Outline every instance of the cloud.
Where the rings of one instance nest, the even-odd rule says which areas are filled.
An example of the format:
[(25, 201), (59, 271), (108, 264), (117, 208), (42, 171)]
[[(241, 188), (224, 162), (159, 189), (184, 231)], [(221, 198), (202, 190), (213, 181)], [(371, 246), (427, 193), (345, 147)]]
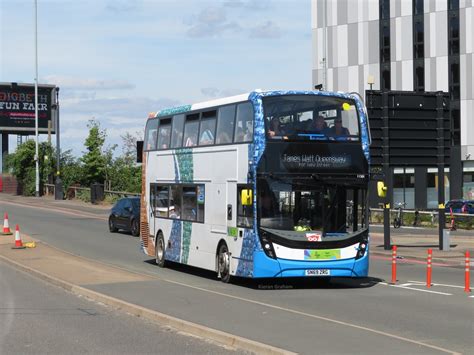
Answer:
[(267, 22), (254, 27), (250, 30), (250, 35), (249, 33), (250, 38), (258, 38), (271, 39), (280, 38), (282, 35), (282, 31), (281, 31), (279, 26), (271, 21), (267, 21)]
[(198, 15), (187, 22), (187, 24), (191, 26), (187, 31), (187, 36), (195, 38), (214, 37), (222, 34), (227, 31), (232, 32), (238, 32), (241, 30), (241, 26), (235, 21), (227, 21), (225, 10), (223, 8), (215, 7), (210, 7), (201, 11)]
[(105, 98), (90, 100), (68, 101), (62, 104), (63, 109), (71, 113), (97, 117), (147, 117), (148, 113), (152, 111), (155, 112), (160, 109), (177, 106), (181, 104), (179, 101), (165, 98), (153, 100), (155, 99), (135, 97), (127, 98)]
[(142, 4), (142, 0), (115, 0), (108, 2), (105, 9), (108, 11), (118, 14), (119, 13), (129, 13), (129, 12), (137, 10)]
[(218, 98), (231, 96), (238, 95), (246, 92), (242, 89), (225, 89), (221, 90), (217, 88), (213, 87), (208, 87), (210, 88), (203, 88), (201, 89), (201, 93), (205, 96), (212, 99), (214, 98)]
[(228, 0), (230, 1), (226, 1), (222, 4), (226, 7), (235, 8), (242, 8), (254, 10), (265, 10), (271, 7), (269, 1), (265, 0), (250, 0), (246, 1), (240, 0)]
[[(221, 6), (209, 7), (201, 10), (198, 14), (184, 20), (183, 23), (189, 27), (186, 33), (189, 37), (196, 38), (217, 37), (227, 33), (248, 33), (249, 38), (277, 38), (281, 37), (282, 32), (277, 24), (270, 20), (260, 25), (252, 27), (255, 22), (251, 20), (255, 17), (260, 17), (260, 15), (251, 16), (255, 12), (268, 9), (271, 4), (267, 1), (258, 1), (230, 1), (224, 2)], [(228, 19), (227, 12), (228, 9), (231, 15), (239, 20)]]
[(65, 76), (53, 75), (42, 78), (48, 84), (53, 84), (58, 86), (61, 88), (79, 90), (130, 90), (135, 88), (135, 85), (123, 80), (116, 80), (112, 79), (108, 80), (104, 80), (87, 78), (80, 78)]

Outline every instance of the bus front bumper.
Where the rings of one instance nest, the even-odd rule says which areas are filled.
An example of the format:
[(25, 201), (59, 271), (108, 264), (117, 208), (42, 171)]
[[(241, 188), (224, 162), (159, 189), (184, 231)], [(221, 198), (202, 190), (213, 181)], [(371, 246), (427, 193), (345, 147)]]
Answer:
[(284, 277), (307, 277), (309, 273), (313, 274), (311, 270), (328, 270), (328, 275), (321, 275), (319, 276), (340, 277), (367, 277), (369, 265), (368, 249), (363, 257), (358, 259), (333, 260), (323, 261), (299, 261), (283, 259), (279, 258), (275, 259), (269, 257), (262, 251), (256, 251), (254, 254), (254, 267), (253, 278), (259, 278)]

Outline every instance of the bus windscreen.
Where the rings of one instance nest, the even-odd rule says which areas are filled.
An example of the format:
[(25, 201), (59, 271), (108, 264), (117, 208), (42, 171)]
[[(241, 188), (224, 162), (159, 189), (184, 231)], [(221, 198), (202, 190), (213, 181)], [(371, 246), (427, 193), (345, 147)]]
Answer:
[(287, 141), (302, 140), (328, 140), (357, 141), (360, 139), (359, 132), (359, 123), (357, 109), (353, 100), (327, 96), (317, 95), (293, 95), (291, 96), (269, 97), (263, 99), (264, 115), (267, 135), (267, 139), (272, 140), (283, 140)]

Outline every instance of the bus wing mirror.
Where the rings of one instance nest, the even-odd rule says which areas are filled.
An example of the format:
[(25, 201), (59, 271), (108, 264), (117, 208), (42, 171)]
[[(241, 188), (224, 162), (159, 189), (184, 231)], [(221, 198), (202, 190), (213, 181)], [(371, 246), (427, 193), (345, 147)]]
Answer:
[(243, 189), (241, 192), (241, 202), (243, 206), (247, 206), (252, 205), (253, 198), (251, 189)]
[(383, 181), (378, 181), (377, 184), (377, 190), (378, 196), (382, 198), (386, 197), (387, 193), (387, 188), (384, 183)]
[(144, 141), (137, 141), (136, 144), (137, 151), (136, 162), (138, 163), (142, 163), (143, 159), (143, 149)]

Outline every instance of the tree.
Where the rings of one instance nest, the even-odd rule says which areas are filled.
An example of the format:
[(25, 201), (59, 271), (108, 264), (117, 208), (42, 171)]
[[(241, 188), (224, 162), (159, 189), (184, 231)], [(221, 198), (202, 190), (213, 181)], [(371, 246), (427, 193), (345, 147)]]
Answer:
[(98, 182), (103, 183), (106, 178), (106, 167), (107, 159), (102, 150), (106, 137), (106, 130), (100, 128), (100, 123), (94, 120), (90, 120), (87, 126), (89, 129), (89, 134), (85, 141), (85, 146), (87, 150), (81, 160), (83, 164), (83, 174), (82, 183), (88, 186), (93, 183)]
[(120, 136), (122, 140), (123, 144), (122, 147), (123, 157), (129, 164), (133, 164), (136, 160), (137, 150), (137, 141), (144, 139), (142, 133), (137, 131), (134, 136), (131, 133), (127, 132), (123, 135)]
[(66, 191), (68, 187), (76, 183), (80, 183), (82, 180), (82, 168), (79, 160), (72, 155), (71, 150), (61, 151), (60, 164), (60, 173), (62, 183)]
[(112, 169), (111, 178), (111, 184), (112, 190), (139, 193), (141, 190), (141, 167), (136, 162), (136, 142), (142, 138), (138, 131), (135, 136), (127, 132), (121, 137), (123, 143), (122, 146), (123, 155), (114, 160), (111, 169)]
[[(6, 161), (6, 167), (16, 178), (21, 188), (23, 194), (29, 196), (35, 195), (36, 189), (36, 165), (34, 160), (36, 149), (35, 140), (29, 140), (18, 146), (15, 152), (7, 156)], [(41, 194), (43, 184), (48, 182), (48, 178), (53, 175), (55, 163), (54, 151), (50, 143), (46, 142), (41, 142), (38, 147), (39, 157), (40, 192)]]

